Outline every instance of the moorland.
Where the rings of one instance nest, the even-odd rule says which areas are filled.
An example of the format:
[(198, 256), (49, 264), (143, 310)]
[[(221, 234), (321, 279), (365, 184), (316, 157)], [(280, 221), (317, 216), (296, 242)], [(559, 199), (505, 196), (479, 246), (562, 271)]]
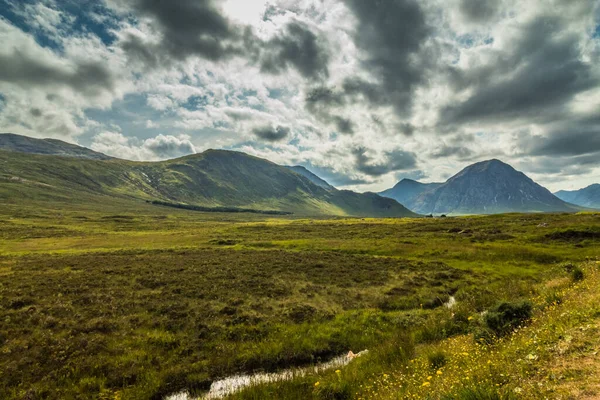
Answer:
[[(591, 212), (572, 214), (519, 214), (442, 218), (311, 218), (241, 213), (206, 213), (126, 200), (103, 203), (45, 203), (41, 200), (27, 204), (5, 203), (0, 208), (0, 397), (8, 399), (61, 398), (160, 399), (183, 390), (200, 396), (216, 380), (233, 374), (276, 370), (325, 361), (337, 355), (369, 349), (369, 354), (336, 371), (324, 371), (285, 382), (260, 385), (232, 395), (241, 398), (295, 398), (299, 399), (396, 398), (544, 398), (546, 391), (574, 393), (568, 382), (592, 382), (582, 367), (572, 374), (555, 372), (556, 386), (538, 386), (539, 381), (550, 382), (542, 363), (595, 347), (587, 335), (597, 334), (600, 311), (593, 286), (597, 281), (600, 214)], [(531, 336), (536, 327), (555, 327)], [(457, 304), (451, 308), (446, 307), (451, 295)]]

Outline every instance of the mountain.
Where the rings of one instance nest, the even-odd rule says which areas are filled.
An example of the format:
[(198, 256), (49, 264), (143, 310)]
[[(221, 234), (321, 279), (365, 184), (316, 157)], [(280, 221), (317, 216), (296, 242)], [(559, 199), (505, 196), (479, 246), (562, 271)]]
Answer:
[(0, 150), (35, 154), (65, 156), (87, 159), (102, 160), (108, 160), (113, 158), (103, 154), (93, 151), (89, 149), (58, 140), (54, 139), (37, 139), (19, 135), (5, 133), (0, 135)]
[[(212, 150), (172, 160), (157, 162), (135, 162), (117, 159), (100, 160), (35, 154), (0, 150), (0, 198), (16, 204), (24, 201), (63, 202), (76, 203), (80, 201), (103, 203), (113, 199), (154, 202), (205, 207), (231, 207), (258, 210), (276, 210), (305, 215), (322, 215), (392, 217), (417, 216), (394, 200), (381, 197), (371, 193), (363, 194), (333, 189), (326, 190), (305, 177), (283, 166), (239, 152)], [(85, 154), (84, 150), (80, 149), (75, 154)]]
[(567, 202), (584, 207), (600, 209), (600, 184), (594, 184), (585, 188), (573, 191), (559, 191), (553, 194), (559, 198)]
[(414, 200), (423, 193), (427, 191), (432, 190), (443, 184), (439, 183), (423, 183), (410, 179), (403, 179), (392, 188), (378, 194), (382, 196), (394, 199), (410, 209), (413, 205)]
[(579, 208), (563, 201), (556, 197), (552, 193), (509, 165), (495, 159), (474, 164), (464, 169), (437, 188), (425, 191), (415, 198), (411, 210), (423, 214), (490, 214), (512, 212), (570, 212), (579, 210)]
[(309, 179), (313, 183), (327, 190), (335, 190), (335, 187), (334, 187), (324, 180), (304, 167), (300, 166), (287, 166), (287, 168)]

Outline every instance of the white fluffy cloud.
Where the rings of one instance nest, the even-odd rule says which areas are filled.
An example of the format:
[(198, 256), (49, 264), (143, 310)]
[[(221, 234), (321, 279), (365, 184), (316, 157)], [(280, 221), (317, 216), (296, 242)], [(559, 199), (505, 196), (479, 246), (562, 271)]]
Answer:
[(196, 149), (188, 135), (182, 135), (176, 136), (159, 134), (158, 136), (144, 140), (140, 140), (134, 137), (127, 137), (118, 132), (102, 132), (93, 137), (91, 148), (96, 151), (115, 157), (136, 161), (153, 160), (151, 161), (170, 159), (196, 153)]

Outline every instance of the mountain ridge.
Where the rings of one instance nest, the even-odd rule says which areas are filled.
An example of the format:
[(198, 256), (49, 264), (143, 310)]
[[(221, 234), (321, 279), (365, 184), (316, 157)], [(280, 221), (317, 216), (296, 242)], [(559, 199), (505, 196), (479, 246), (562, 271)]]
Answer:
[[(523, 173), (498, 159), (492, 159), (473, 164), (466, 167), (443, 183), (433, 187), (428, 187), (413, 195), (405, 192), (406, 200), (403, 204), (412, 210), (421, 214), (493, 214), (511, 212), (570, 212), (579, 211), (578, 207), (567, 203), (553, 195), (550, 191), (535, 182)], [(381, 193), (389, 195), (389, 190)], [(397, 193), (394, 198), (401, 198)]]
[(26, 136), (9, 133), (0, 133), (0, 149), (2, 150), (32, 154), (51, 155), (80, 158), (84, 159), (105, 160), (109, 160), (114, 158), (101, 153), (97, 152), (87, 148), (55, 139), (46, 138), (44, 139), (39, 139)]
[(285, 167), (299, 174), (304, 176), (310, 180), (317, 185), (327, 190), (335, 190), (336, 188), (323, 179), (318, 176), (308, 169), (302, 166), (287, 166)]
[(600, 209), (600, 184), (596, 183), (581, 189), (569, 191), (563, 190), (554, 193), (555, 197), (556, 196), (564, 201), (584, 207), (587, 207), (596, 209)]
[(363, 194), (347, 191), (327, 190), (313, 183), (310, 179), (287, 168), (266, 160), (235, 151), (209, 149), (204, 152), (169, 160), (154, 162), (137, 162), (112, 158), (104, 160), (36, 154), (29, 152), (8, 151), (0, 149), (0, 187), (0, 194), (6, 193), (6, 197), (16, 202), (29, 198), (45, 198), (64, 201), (79, 195), (119, 197), (140, 201), (158, 201), (210, 208), (229, 207), (248, 209), (282, 211), (305, 215), (327, 215), (377, 217), (397, 217), (418, 216), (395, 201), (370, 194)]
[(410, 209), (413, 205), (413, 200), (424, 192), (438, 188), (443, 183), (422, 183), (412, 179), (404, 178), (393, 187), (389, 189), (378, 193), (382, 196), (394, 199)]

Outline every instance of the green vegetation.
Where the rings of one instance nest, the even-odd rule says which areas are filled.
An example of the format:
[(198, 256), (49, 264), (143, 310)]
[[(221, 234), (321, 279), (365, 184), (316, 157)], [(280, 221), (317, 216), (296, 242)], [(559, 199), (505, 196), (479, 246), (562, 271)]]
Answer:
[[(271, 371), (323, 361), (341, 354), (369, 349), (369, 353), (338, 371), (315, 372), (291, 381), (259, 385), (234, 395), (238, 398), (344, 399), (349, 398), (400, 398), (409, 391), (425, 398), (427, 386), (435, 390), (430, 398), (477, 398), (477, 393), (489, 391), (489, 398), (538, 398), (538, 394), (508, 377), (481, 380), (483, 387), (466, 387), (459, 397), (450, 382), (438, 386), (439, 377), (454, 376), (468, 363), (494, 363), (494, 374), (508, 367), (507, 357), (528, 358), (512, 345), (512, 328), (543, 329), (539, 321), (551, 310), (574, 310), (575, 292), (597, 281), (597, 272), (583, 263), (597, 256), (598, 238), (589, 235), (574, 242), (562, 239), (561, 232), (594, 230), (600, 228), (600, 215), (590, 213), (574, 215), (541, 214), (433, 219), (317, 219), (237, 213), (195, 212), (123, 199), (105, 203), (53, 201), (37, 200), (22, 206), (9, 201), (0, 206), (0, 398), (113, 398), (130, 399), (159, 398), (181, 390), (204, 391), (217, 379), (240, 372)], [(496, 316), (505, 336), (483, 343), (473, 339), (479, 331), (491, 328), (483, 312)], [(571, 281), (565, 262), (582, 269), (584, 280)], [(599, 312), (591, 305), (579, 315), (596, 325)], [(452, 295), (458, 303), (451, 309), (444, 305)], [(473, 368), (472, 380), (487, 370)], [(534, 397), (523, 397), (513, 391), (516, 387)], [(531, 316), (524, 305), (532, 301)]]
[(172, 203), (160, 201), (152, 201), (149, 203), (156, 205), (176, 208), (194, 211), (207, 212), (232, 213), (252, 213), (268, 215), (292, 215), (293, 213), (281, 211), (248, 209), (231, 207), (205, 207), (176, 203)]
[(342, 190), (326, 189), (288, 168), (239, 152), (213, 150), (177, 159), (159, 162), (135, 162), (116, 159), (101, 160), (10, 152), (0, 150), (0, 199), (9, 204), (22, 204), (24, 200), (31, 205), (45, 202), (77, 204), (128, 202), (134, 205), (150, 201), (208, 208), (236, 209), (273, 210), (307, 216), (321, 215), (391, 217), (417, 216), (392, 199), (386, 199), (371, 193), (361, 194)]

